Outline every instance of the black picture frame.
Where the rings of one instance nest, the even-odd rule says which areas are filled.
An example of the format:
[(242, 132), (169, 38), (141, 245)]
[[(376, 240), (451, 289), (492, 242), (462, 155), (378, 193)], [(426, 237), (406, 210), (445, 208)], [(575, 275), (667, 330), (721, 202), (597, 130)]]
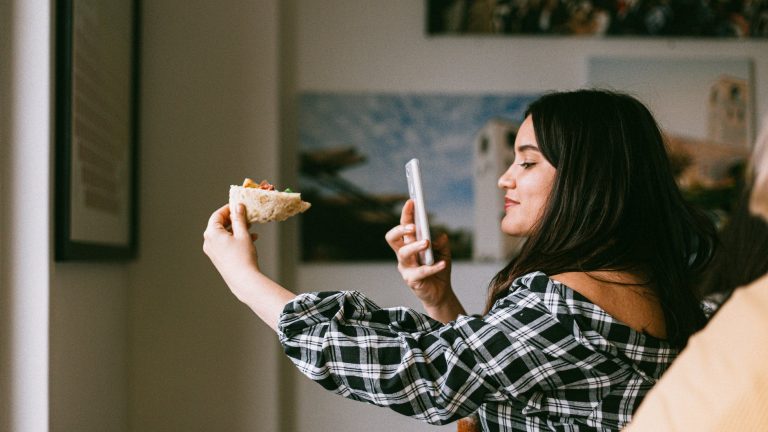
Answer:
[(139, 0), (56, 0), (55, 59), (55, 111), (54, 260), (61, 261), (129, 260), (136, 257), (138, 240), (138, 167), (140, 6)]

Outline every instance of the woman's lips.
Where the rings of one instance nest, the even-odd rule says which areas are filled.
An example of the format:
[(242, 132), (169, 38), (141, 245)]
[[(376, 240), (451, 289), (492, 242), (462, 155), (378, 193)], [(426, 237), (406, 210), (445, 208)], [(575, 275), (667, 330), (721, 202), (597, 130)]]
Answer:
[(519, 205), (519, 202), (516, 201), (509, 198), (505, 198), (504, 203), (504, 209), (506, 210), (512, 206), (515, 205)]

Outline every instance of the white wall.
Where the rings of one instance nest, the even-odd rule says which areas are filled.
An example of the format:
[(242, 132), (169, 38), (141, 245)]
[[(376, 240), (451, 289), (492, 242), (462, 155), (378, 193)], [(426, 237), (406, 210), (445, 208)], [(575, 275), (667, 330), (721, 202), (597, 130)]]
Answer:
[(0, 104), (2, 111), (0, 118), (0, 156), (0, 222), (3, 230), (0, 236), (0, 431), (45, 431), (48, 426), (49, 390), (49, 319), (48, 315), (50, 268), (49, 227), (50, 189), (49, 165), (51, 130), (49, 111), (51, 106), (50, 65), (50, 2), (45, 0), (3, 2), (0, 8), (1, 38), (0, 53)]
[[(275, 334), (232, 296), (202, 251), (202, 234), (210, 214), (227, 201), (229, 185), (241, 182), (244, 177), (275, 179), (279, 175), (278, 138), (279, 109), (278, 0), (250, 0), (203, 1), (157, 0), (143, 2), (143, 45), (141, 122), (140, 257), (130, 270), (130, 430), (141, 431), (279, 431), (278, 343)], [(258, 229), (261, 262), (266, 272), (276, 274), (279, 267), (277, 233), (273, 225)]]
[(2, 161), (0, 187), (0, 287), (0, 374), (0, 431), (42, 431), (46, 430), (115, 431), (127, 430), (126, 333), (126, 279), (123, 266), (52, 264), (52, 177), (53, 73), (53, 12), (49, 1), (2, 1), (2, 49), (1, 98)]
[[(274, 336), (231, 296), (201, 252), (202, 230), (210, 212), (226, 200), (228, 185), (247, 175), (277, 177), (278, 100), (277, 1), (234, 0), (223, 2), (154, 1), (145, 3), (145, 52), (141, 149), (141, 258), (133, 264), (52, 263), (52, 132), (53, 2), (42, 0), (0, 2), (0, 152), (0, 326), (0, 431), (19, 432), (55, 431), (280, 430), (277, 344)], [(276, 274), (279, 267), (277, 233), (264, 229), (262, 257), (265, 269)]]
[(50, 296), (50, 430), (65, 432), (73, 431), (88, 432), (110, 431), (115, 432), (128, 431), (128, 278), (127, 265), (122, 263), (56, 263), (53, 267)]
[[(424, 37), (424, 1), (390, 0), (385, 2), (372, 0), (296, 0), (295, 29), (295, 91), (466, 92), (536, 92), (545, 90), (574, 88), (586, 85), (587, 59), (594, 55), (634, 55), (644, 57), (695, 57), (700, 58), (751, 57), (755, 63), (757, 114), (759, 119), (768, 112), (768, 84), (763, 80), (768, 74), (768, 41), (752, 41), (603, 39), (591, 38)], [(358, 431), (363, 424), (367, 432), (425, 430), (425, 426), (378, 408), (346, 400), (326, 392), (303, 377), (290, 377), (295, 381), (297, 431), (333, 430), (338, 431)], [(395, 268), (393, 264), (362, 265), (302, 266), (298, 267), (298, 287), (302, 290), (331, 290), (356, 289), (368, 293), (383, 306), (414, 305)], [(454, 274), (458, 294), (472, 313), (480, 310), (487, 283), (500, 266), (468, 264), (456, 267)], [(455, 425), (444, 429), (455, 430)]]

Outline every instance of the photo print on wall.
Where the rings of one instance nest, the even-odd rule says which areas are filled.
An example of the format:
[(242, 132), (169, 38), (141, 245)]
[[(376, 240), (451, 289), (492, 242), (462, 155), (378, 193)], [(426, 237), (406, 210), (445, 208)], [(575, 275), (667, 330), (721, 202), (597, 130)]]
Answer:
[(768, 0), (747, 1), (735, 0), (703, 0), (695, 2), (680, 0), (659, 1), (654, 0), (426, 0), (426, 25), (428, 35), (483, 35), (573, 36), (638, 37), (733, 38), (768, 38)]
[(335, 261), (389, 261), (395, 256), (383, 238), (386, 232), (399, 223), (401, 209), (408, 196), (404, 164), (414, 156), (421, 161), (425, 198), (433, 235), (444, 231), (449, 234), (454, 260), (503, 260), (513, 254), (520, 240), (502, 236), (498, 225), (503, 209), (503, 195), (496, 185), (497, 179), (512, 160), (514, 139), (525, 109), (538, 95), (532, 94), (427, 94), (306, 92), (300, 95), (299, 119), (300, 183), (303, 198), (314, 205), (301, 219), (301, 239), (304, 262)]
[(753, 73), (752, 61), (748, 58), (708, 59), (596, 57), (589, 60), (588, 68), (589, 86), (614, 89), (633, 94), (645, 103), (656, 117), (665, 136), (678, 182), (689, 200), (712, 212), (722, 220), (727, 217), (743, 185), (743, 171), (754, 138)]

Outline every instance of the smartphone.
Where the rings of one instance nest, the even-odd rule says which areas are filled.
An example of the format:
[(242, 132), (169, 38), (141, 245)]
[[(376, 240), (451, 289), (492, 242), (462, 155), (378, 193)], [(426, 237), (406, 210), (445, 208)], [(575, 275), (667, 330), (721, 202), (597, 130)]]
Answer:
[(430, 230), (427, 215), (422, 184), (419, 160), (413, 157), (405, 166), (410, 198), (414, 201), (414, 216), (416, 235), (416, 240), (419, 241), (425, 239), (430, 241), (430, 246), (424, 251), (419, 253), (419, 260), (422, 265), (430, 265), (434, 264), (434, 258), (431, 246), (431, 241)]

